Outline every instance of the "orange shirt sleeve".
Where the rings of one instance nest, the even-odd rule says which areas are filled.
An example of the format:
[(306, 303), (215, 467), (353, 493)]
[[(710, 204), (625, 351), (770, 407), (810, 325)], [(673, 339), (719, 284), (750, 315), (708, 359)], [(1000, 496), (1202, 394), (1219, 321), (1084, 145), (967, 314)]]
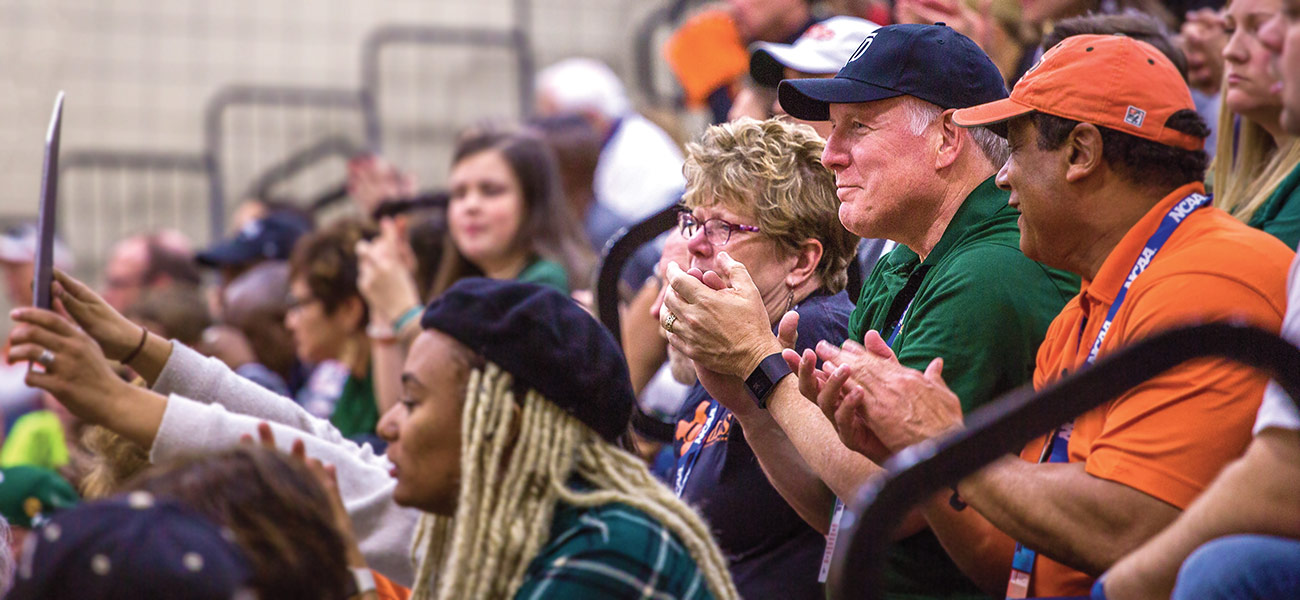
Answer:
[(664, 46), (664, 56), (670, 68), (676, 76), (685, 93), (687, 105), (694, 108), (704, 106), (709, 96), (717, 89), (738, 82), (749, 70), (749, 54), (732, 18), (725, 10), (715, 9), (702, 12), (689, 19), (673, 33)]
[[(1199, 360), (1186, 363), (1144, 383), (1123, 396), (1077, 419), (1071, 441), (1071, 454), (1086, 452), (1086, 471), (1092, 475), (1124, 484), (1184, 510), (1227, 463), (1241, 455), (1250, 439), (1252, 426), (1267, 379), (1257, 371), (1226, 360)], [(1132, 289), (1127, 304), (1135, 308), (1115, 324), (1122, 336), (1114, 342), (1127, 346), (1142, 338), (1181, 325), (1221, 320), (1242, 321), (1276, 332), (1280, 329), (1283, 305), (1255, 287), (1217, 274), (1186, 273), (1149, 282), (1141, 289)]]
[(380, 600), (409, 600), (411, 593), (409, 589), (394, 583), (379, 572), (372, 570), (375, 581), (377, 594)]

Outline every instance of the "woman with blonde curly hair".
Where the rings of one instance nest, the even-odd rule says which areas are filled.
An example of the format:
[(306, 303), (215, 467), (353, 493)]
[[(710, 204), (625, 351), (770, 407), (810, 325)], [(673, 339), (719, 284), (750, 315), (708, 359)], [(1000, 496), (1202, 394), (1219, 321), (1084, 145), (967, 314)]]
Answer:
[[(688, 181), (678, 225), (686, 242), (692, 271), (722, 273), (722, 254), (743, 264), (761, 295), (768, 326), (775, 330), (781, 317), (791, 310), (799, 315), (797, 349), (801, 351), (821, 340), (844, 340), (853, 304), (844, 289), (858, 238), (840, 225), (834, 177), (819, 161), (825, 144), (811, 127), (781, 121), (744, 119), (710, 127), (699, 140), (688, 145), (684, 172)], [(701, 374), (676, 415), (676, 493), (690, 504), (699, 506), (729, 561), (729, 567), (743, 597), (758, 598), (818, 599), (825, 596), (817, 577), (825, 544), (823, 530), (834, 498), (826, 486), (815, 480), (798, 490), (775, 488), (763, 471), (771, 465), (749, 445), (762, 428), (741, 427), (737, 414), (712, 396), (706, 386), (719, 379)], [(668, 312), (662, 325), (671, 332), (675, 317)]]

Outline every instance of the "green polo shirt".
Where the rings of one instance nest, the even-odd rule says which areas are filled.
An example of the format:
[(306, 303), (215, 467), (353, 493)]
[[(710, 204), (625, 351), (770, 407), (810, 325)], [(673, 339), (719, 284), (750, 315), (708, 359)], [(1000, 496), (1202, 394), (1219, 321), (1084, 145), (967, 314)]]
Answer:
[[(907, 304), (898, 297), (914, 273), (918, 273), (917, 292), (902, 318), (902, 328), (891, 346), (902, 364), (922, 371), (935, 356), (944, 358), (944, 379), (961, 400), (963, 411), (967, 413), (1001, 394), (1031, 381), (1036, 353), (1052, 320), (1079, 289), (1079, 278), (1028, 259), (1019, 251), (1018, 211), (1007, 205), (1008, 193), (997, 188), (992, 177), (974, 189), (956, 213), (936, 246), (923, 263), (915, 252), (901, 245), (884, 258), (865, 283), (848, 327), (851, 340), (861, 341), (865, 332), (874, 328), (888, 341), (895, 327), (888, 319), (896, 300), (895, 315)], [(898, 542), (891, 553), (888, 598), (949, 598), (984, 597), (950, 560), (934, 536), (927, 530)]]
[(1264, 231), (1278, 238), (1294, 250), (1300, 242), (1300, 165), (1298, 165), (1284, 179), (1265, 202), (1254, 214), (1249, 222), (1250, 226)]

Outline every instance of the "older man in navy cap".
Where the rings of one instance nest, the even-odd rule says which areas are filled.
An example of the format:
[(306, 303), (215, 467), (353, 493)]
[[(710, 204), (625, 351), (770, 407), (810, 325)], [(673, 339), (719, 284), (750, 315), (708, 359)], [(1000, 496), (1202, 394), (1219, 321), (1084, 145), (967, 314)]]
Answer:
[[(1036, 350), (1052, 318), (1077, 288), (1078, 280), (1031, 261), (1020, 252), (1016, 211), (1007, 205), (1008, 195), (994, 184), (994, 176), (1008, 155), (1005, 141), (986, 129), (967, 130), (952, 122), (953, 110), (1007, 97), (1001, 74), (988, 57), (969, 39), (941, 24), (887, 26), (870, 33), (834, 79), (784, 80), (777, 91), (781, 105), (794, 118), (832, 123), (822, 163), (835, 173), (842, 225), (859, 236), (894, 239), (900, 245), (880, 262), (864, 286), (851, 320), (845, 351), (896, 354), (901, 363), (922, 368), (936, 355), (947, 359), (947, 375), (967, 411), (1030, 379)], [(783, 343), (768, 330), (757, 294), (744, 267), (726, 257), (720, 278), (692, 277), (670, 266), (670, 287), (662, 319), (674, 315), (670, 343), (694, 359), (710, 392), (734, 411), (763, 466), (781, 464), (767, 473), (791, 503), (815, 503), (819, 487), (800, 482), (819, 479), (839, 498), (847, 497), (880, 467), (887, 454), (876, 439), (839, 439), (833, 426), (807, 397), (816, 399), (827, 377), (840, 383), (848, 374), (828, 363), (819, 375), (813, 351), (781, 357)], [(933, 598), (978, 593), (918, 519), (905, 529), (892, 557), (893, 592)], [(823, 499), (827, 511), (834, 510), (829, 537), (833, 541), (841, 503)], [(793, 332), (797, 317), (787, 314), (780, 327), (783, 339)]]

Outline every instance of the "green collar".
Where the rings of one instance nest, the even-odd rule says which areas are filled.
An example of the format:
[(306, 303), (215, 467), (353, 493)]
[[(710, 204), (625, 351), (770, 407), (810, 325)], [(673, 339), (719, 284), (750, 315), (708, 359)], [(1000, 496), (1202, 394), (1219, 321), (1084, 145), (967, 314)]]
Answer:
[(1007, 205), (1007, 193), (999, 189), (994, 182), (995, 177), (990, 177), (984, 181), (969, 194), (955, 213), (936, 246), (922, 264), (918, 256), (911, 248), (901, 245), (885, 257), (885, 268), (891, 271), (904, 270), (908, 273), (919, 264), (934, 265), (941, 261), (944, 257), (970, 230)]
[(1007, 205), (1008, 194), (997, 187), (994, 176), (985, 180), (970, 193), (957, 210), (941, 238), (923, 264), (937, 264), (968, 232), (972, 228), (983, 222)]

